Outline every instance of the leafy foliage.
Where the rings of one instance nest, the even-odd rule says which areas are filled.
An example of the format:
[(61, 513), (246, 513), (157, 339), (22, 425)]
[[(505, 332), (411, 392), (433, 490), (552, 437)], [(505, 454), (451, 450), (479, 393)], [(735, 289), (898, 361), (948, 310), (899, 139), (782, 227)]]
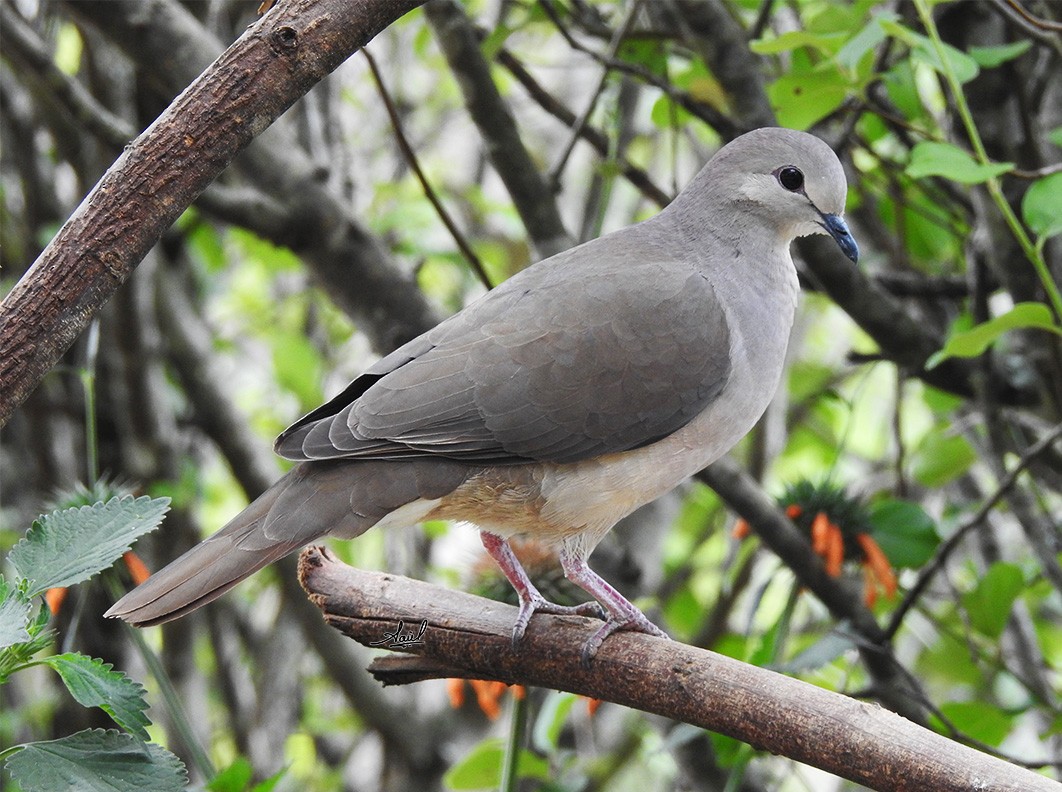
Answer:
[[(1051, 3), (1023, 4), (1031, 19), (1016, 24), (995, 5), (917, 0), (887, 7), (872, 0), (739, 0), (679, 5), (588, 2), (458, 4), (535, 167), (520, 177), (546, 180), (568, 233), (580, 239), (646, 218), (722, 143), (744, 128), (769, 123), (811, 130), (838, 148), (850, 180), (847, 215), (864, 253), (860, 271), (834, 276), (801, 245), (793, 249), (805, 289), (785, 397), (737, 456), (774, 496), (809, 481), (843, 483), (845, 500), (818, 503), (794, 520), (809, 537), (820, 509), (871, 534), (896, 572), (900, 589), (869, 608), (890, 632), (881, 649), (916, 690), (913, 701), (896, 701), (874, 664), (863, 662), (868, 639), (805, 592), (802, 569), (789, 569), (759, 541), (734, 542), (724, 502), (704, 486), (691, 486), (600, 548), (612, 581), (643, 596), (672, 636), (842, 692), (874, 696), (960, 741), (983, 743), (1056, 777), (1062, 742), (1059, 681), (1050, 661), (1060, 655), (1057, 444), (1030, 451), (1061, 419), (1058, 292), (1062, 135), (1051, 100), (1058, 95), (1057, 48), (1046, 41), (1059, 12)], [(355, 58), (280, 121), (280, 147), (266, 135), (175, 225), (100, 324), (101, 353), (95, 362), (79, 349), (8, 429), (0, 464), (5, 524), (26, 525), (85, 455), (81, 382), (97, 382), (99, 467), (173, 501), (176, 540), (143, 551), (152, 567), (241, 508), (271, 473), (263, 454), (276, 434), (402, 341), (480, 295), (482, 287), (397, 150), (380, 99)], [(451, 714), (430, 682), (395, 695), (353, 681), (357, 663), (335, 663), (328, 638), (290, 638), (295, 605), (273, 572), (258, 575), (229, 595), (212, 617), (134, 641), (100, 627), (98, 602), (74, 593), (54, 620), (37, 600), (47, 588), (72, 585), (107, 567), (166, 511), (159, 499), (116, 500), (91, 486), (80, 495), (89, 508), (43, 516), (10, 554), (16, 577), (0, 578), (0, 682), (18, 686), (20, 704), (0, 718), (0, 744), (26, 746), (4, 756), (24, 791), (55, 780), (54, 767), (100, 770), (108, 745), (131, 757), (147, 731), (144, 691), (123, 673), (134, 650), (161, 678), (147, 687), (171, 717), (151, 735), (179, 746), (211, 745), (207, 761), (188, 748), (198, 778), (215, 792), (292, 787), (338, 791), (350, 766), (378, 767), (381, 789), (479, 788), (497, 783), (505, 757), (518, 750), (525, 785), (553, 791), (593, 788), (655, 792), (713, 776), (738, 789), (746, 770), (779, 789), (801, 784), (801, 770), (728, 737), (662, 723), (604, 704), (591, 719), (581, 698), (531, 691), (529, 740), (503, 742), (470, 700)], [(373, 40), (397, 112), (423, 170), (495, 283), (528, 265), (542, 248), (501, 174), (511, 153), (467, 114), (469, 76), (441, 55), (441, 32), (418, 10)], [(12, 57), (5, 37), (3, 145), (20, 156), (0, 158), (0, 247), (5, 291), (110, 162), (117, 147)], [(118, 5), (96, 20), (89, 47), (81, 32), (89, 7), (75, 16), (65, 4), (22, 4), (57, 68), (138, 130), (194, 78), (148, 42), (173, 40), (172, 51), (186, 51), (176, 29), (128, 36)], [(464, 528), (436, 521), (423, 534), (371, 533), (336, 549), (346, 560), (493, 593), (509, 591), (490, 566), (468, 574), (476, 542)], [(90, 731), (47, 747), (63, 682), (82, 705), (101, 709), (128, 733)], [(223, 4), (205, 14), (189, 3), (197, 48), (236, 38), (252, 21), (252, 5)], [(44, 696), (20, 672), (31, 664), (54, 669)], [(553, 560), (539, 553), (542, 590), (564, 585)], [(170, 733), (183, 698), (197, 715), (184, 733)], [(163, 665), (184, 670), (166, 699)], [(838, 585), (858, 585), (858, 565), (849, 563)], [(169, 662), (152, 665), (150, 648), (160, 646)], [(711, 24), (693, 14), (714, 10), (726, 13)], [(0, 528), (4, 549), (22, 538)]]

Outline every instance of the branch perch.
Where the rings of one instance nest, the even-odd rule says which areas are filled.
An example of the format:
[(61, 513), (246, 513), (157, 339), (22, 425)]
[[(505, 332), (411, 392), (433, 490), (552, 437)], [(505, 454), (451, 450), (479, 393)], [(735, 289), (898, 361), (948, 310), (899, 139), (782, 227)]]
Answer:
[(511, 647), (511, 630), (517, 611), (512, 606), (386, 573), (361, 571), (343, 564), (322, 547), (308, 547), (299, 558), (299, 581), (330, 625), (366, 646), (394, 644), (387, 637), (400, 629), (419, 641), (388, 647), (419, 656), (409, 664), (393, 658), (382, 662), (382, 671), (394, 683), (443, 676), (462, 676), (558, 689), (618, 703), (729, 735), (755, 746), (812, 765), (877, 790), (963, 792), (973, 789), (1021, 792), (1060, 792), (1062, 785), (931, 732), (887, 710), (707, 651), (639, 634), (616, 633), (605, 642), (588, 671), (580, 665), (580, 647), (596, 627), (593, 619), (535, 615), (517, 652)]
[(105, 302), (128, 277), (162, 233), (249, 142), (317, 82), (394, 20), (424, 0), (352, 3), (344, 0), (292, 0), (266, 14), (229, 47), (115, 162), (0, 305), (0, 426), (4, 423), (71, 344)]

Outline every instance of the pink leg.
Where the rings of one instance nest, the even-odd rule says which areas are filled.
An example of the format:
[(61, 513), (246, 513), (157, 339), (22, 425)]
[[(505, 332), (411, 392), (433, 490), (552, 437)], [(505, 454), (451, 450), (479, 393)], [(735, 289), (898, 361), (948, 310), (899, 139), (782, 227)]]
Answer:
[(497, 535), (482, 530), (480, 539), (488, 553), (496, 562), (517, 593), (519, 600), (519, 614), (513, 629), (512, 640), (515, 649), (522, 638), (531, 617), (537, 611), (560, 615), (582, 615), (600, 618), (604, 616), (597, 602), (590, 602), (575, 606), (562, 606), (545, 599), (530, 579), (506, 540)]
[(566, 577), (592, 595), (608, 611), (609, 616), (605, 623), (585, 644), (582, 651), (582, 664), (587, 668), (606, 637), (619, 630), (639, 632), (667, 639), (669, 636), (647, 618), (641, 610), (627, 599), (589, 567), (585, 558), (565, 548), (560, 555), (560, 562)]

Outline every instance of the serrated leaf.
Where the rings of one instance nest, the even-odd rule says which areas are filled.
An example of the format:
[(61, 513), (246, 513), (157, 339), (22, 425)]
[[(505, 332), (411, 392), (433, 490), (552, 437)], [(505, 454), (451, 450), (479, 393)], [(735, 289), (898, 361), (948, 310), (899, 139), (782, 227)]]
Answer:
[(33, 582), (28, 595), (32, 598), (51, 588), (71, 585), (85, 580), (113, 564), (132, 544), (138, 537), (155, 529), (167, 511), (169, 500), (165, 498), (133, 497), (129, 496), (75, 509), (55, 511), (36, 520), (24, 538), (10, 552), (9, 557), (19, 574)]
[(870, 521), (873, 527), (873, 537), (894, 567), (921, 568), (932, 556), (941, 542), (934, 521), (917, 503), (890, 498), (876, 502), (870, 506)]
[(1008, 44), (984, 47), (970, 47), (967, 54), (980, 66), (986, 68), (994, 68), (1025, 53), (1032, 45), (1032, 40), (1026, 39)]
[(5, 767), (24, 792), (54, 792), (59, 789), (80, 792), (183, 792), (187, 781), (185, 767), (175, 755), (155, 744), (141, 742), (130, 735), (113, 730), (94, 729), (82, 731), (61, 739), (27, 744), (7, 759)]
[(916, 179), (932, 176), (941, 176), (965, 184), (977, 184), (985, 182), (994, 177), (1013, 170), (1013, 163), (999, 163), (981, 164), (975, 161), (972, 156), (963, 150), (951, 144), (931, 141), (924, 141), (917, 144), (912, 150), (909, 164), (905, 170), (909, 177)]
[(1028, 189), (1022, 199), (1022, 212), (1025, 223), (1039, 237), (1047, 238), (1062, 233), (1062, 171), (1037, 180)]
[(1022, 328), (1036, 328), (1062, 334), (1062, 330), (1054, 323), (1050, 309), (1044, 304), (1036, 302), (1026, 302), (1017, 304), (1004, 314), (965, 330), (952, 333), (941, 350), (930, 357), (926, 364), (926, 368), (933, 368), (948, 357), (976, 357), (982, 354), (1005, 333), (1011, 330)]
[(45, 658), (41, 661), (56, 670), (75, 700), (86, 707), (99, 706), (120, 726), (145, 742), (150, 738), (145, 728), (152, 722), (144, 713), (148, 706), (141, 685), (102, 661), (77, 653), (66, 653)]
[(991, 638), (998, 638), (1002, 633), (1011, 614), (1013, 603), (1024, 587), (1024, 580), (1020, 568), (1014, 564), (1003, 562), (995, 562), (978, 582), (974, 589), (963, 596), (962, 600), (972, 626), (983, 634)]
[(30, 621), (32, 603), (14, 586), (9, 585), (4, 577), (0, 575), (0, 650), (29, 640), (30, 636), (27, 628)]

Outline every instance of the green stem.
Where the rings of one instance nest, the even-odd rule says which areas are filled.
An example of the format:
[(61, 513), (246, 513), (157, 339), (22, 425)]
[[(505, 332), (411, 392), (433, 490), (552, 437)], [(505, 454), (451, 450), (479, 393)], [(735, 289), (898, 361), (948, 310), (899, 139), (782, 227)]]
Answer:
[[(981, 164), (986, 165), (991, 163), (966, 100), (962, 87), (955, 74), (932, 16), (927, 0), (914, 0), (914, 5), (939, 59), (943, 74), (954, 98), (957, 109), (976, 157)], [(1062, 294), (1054, 281), (1043, 257), (1041, 247), (1034, 244), (1004, 196), (998, 177), (993, 176), (985, 183), (989, 194), (1001, 213), (1008, 227), (1037, 272), (1058, 320), (1062, 323)]]
[[(192, 763), (204, 778), (211, 779), (217, 775), (217, 771), (204, 748), (200, 743), (191, 726), (181, 701), (158, 656), (148, 645), (139, 629), (125, 624), (126, 631), (140, 654), (159, 687), (159, 691), (167, 705), (173, 725), (181, 740), (189, 750)], [(105, 575), (104, 578), (112, 595), (117, 600), (123, 593), (117, 580), (114, 575)]]
[(510, 715), (510, 729), (501, 774), (500, 792), (515, 792), (519, 780), (518, 767), (528, 720), (529, 710), (530, 688), (521, 699), (512, 696), (513, 704)]
[(87, 486), (91, 490), (97, 482), (99, 476), (97, 416), (95, 395), (96, 367), (99, 339), (99, 319), (90, 324), (87, 335), (87, 350), (85, 367), (79, 372), (85, 397), (85, 434)]

